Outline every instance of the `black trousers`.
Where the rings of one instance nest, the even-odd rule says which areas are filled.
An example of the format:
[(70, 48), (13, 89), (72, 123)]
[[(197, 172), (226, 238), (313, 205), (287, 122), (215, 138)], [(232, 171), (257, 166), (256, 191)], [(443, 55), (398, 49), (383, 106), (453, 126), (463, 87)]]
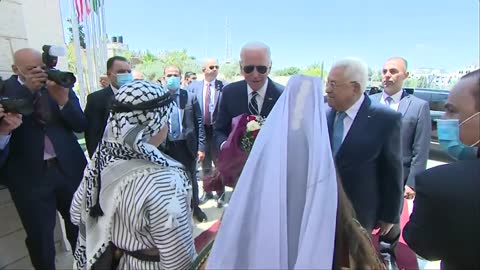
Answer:
[(65, 222), (66, 236), (74, 253), (78, 234), (78, 228), (70, 220), (70, 207), (73, 195), (77, 188), (80, 180), (76, 181), (69, 180), (54, 162), (47, 164), (46, 161), (43, 175), (39, 175), (36, 180), (31, 182), (36, 184), (31, 186), (13, 184), (9, 186), (9, 190), (27, 235), (26, 244), (34, 268), (38, 270), (46, 270), (55, 269), (55, 258), (54, 231), (56, 223), (56, 210), (60, 212)]
[[(212, 167), (213, 163), (216, 167), (218, 153), (214, 139), (213, 132), (213, 126), (206, 126), (205, 124), (206, 143), (205, 158), (202, 163), (202, 172), (203, 176), (205, 176), (209, 175), (212, 171)], [(224, 185), (221, 189), (216, 191), (218, 196), (220, 196), (224, 193), (225, 189)]]
[(198, 183), (196, 177), (196, 156), (192, 156), (192, 154), (189, 150), (187, 145), (186, 140), (172, 141), (167, 140), (166, 145), (166, 154), (170, 156), (182, 164), (186, 169), (189, 176), (192, 187), (192, 207), (194, 211), (199, 207), (199, 198)]

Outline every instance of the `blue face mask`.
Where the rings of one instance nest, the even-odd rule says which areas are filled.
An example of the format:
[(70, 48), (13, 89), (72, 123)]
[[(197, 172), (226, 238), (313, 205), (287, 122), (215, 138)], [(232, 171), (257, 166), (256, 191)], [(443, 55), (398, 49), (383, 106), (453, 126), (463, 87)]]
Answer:
[(166, 81), (166, 85), (167, 89), (171, 91), (176, 90), (180, 87), (180, 79), (179, 77), (171, 76), (172, 77), (167, 77)]
[(117, 73), (116, 75), (118, 87), (121, 87), (126, 84), (133, 81), (133, 75), (130, 73)]
[(460, 140), (459, 136), (460, 130), (460, 126), (470, 120), (474, 117), (480, 113), (476, 113), (461, 123), (460, 124), (458, 119), (441, 119), (437, 120), (437, 130), (439, 142), (444, 151), (457, 160), (468, 160), (477, 159), (478, 147), (474, 147), (480, 142), (480, 140), (470, 146), (464, 145)]

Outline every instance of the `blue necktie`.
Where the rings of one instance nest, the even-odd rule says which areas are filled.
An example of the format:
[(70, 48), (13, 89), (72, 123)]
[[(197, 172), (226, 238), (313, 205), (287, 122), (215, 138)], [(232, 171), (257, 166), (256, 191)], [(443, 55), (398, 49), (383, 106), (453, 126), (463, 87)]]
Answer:
[(177, 100), (178, 94), (174, 94), (173, 96), (175, 105), (172, 112), (170, 119), (170, 128), (171, 128), (170, 132), (171, 136), (175, 139), (179, 137), (180, 133), (179, 114), (179, 112)]
[(333, 131), (332, 146), (332, 152), (335, 157), (341, 145), (343, 140), (344, 126), (344, 118), (348, 115), (344, 112), (338, 112), (337, 115), (334, 125)]
[(256, 98), (256, 96), (259, 94), (255, 91), (251, 93), (251, 97), (250, 101), (248, 105), (248, 109), (251, 115), (260, 115), (259, 109), (258, 108), (258, 104)]
[(393, 102), (393, 98), (389, 96), (385, 98), (385, 101), (386, 105), (390, 106)]

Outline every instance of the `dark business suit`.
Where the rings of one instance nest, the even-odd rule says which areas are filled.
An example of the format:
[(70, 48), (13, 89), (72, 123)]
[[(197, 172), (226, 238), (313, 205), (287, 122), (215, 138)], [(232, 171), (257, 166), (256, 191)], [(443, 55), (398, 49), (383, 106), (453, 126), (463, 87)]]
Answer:
[(192, 205), (194, 209), (198, 208), (199, 203), (198, 188), (198, 183), (196, 177), (196, 169), (197, 155), (198, 151), (205, 151), (205, 134), (203, 122), (203, 118), (201, 113), (199, 104), (195, 95), (185, 90), (180, 89), (178, 99), (180, 111), (179, 114), (182, 124), (182, 129), (181, 140), (172, 140), (169, 134), (165, 144), (165, 148), (163, 150), (169, 155), (184, 165), (190, 175), (193, 192)]
[[(335, 158), (337, 168), (346, 193), (351, 201), (360, 222), (368, 231), (372, 231), (379, 220), (390, 223), (398, 223), (403, 193), (402, 163), (400, 133), (401, 125), (401, 114), (381, 105), (373, 104), (366, 95), (348, 133), (342, 143)], [(331, 141), (336, 113), (332, 108), (327, 113), (329, 130)]]
[[(216, 120), (214, 124), (214, 135), (217, 147), (219, 149), (222, 143), (226, 141), (231, 131), (231, 124), (233, 118), (244, 113), (249, 113), (248, 106), (249, 98), (246, 80), (235, 82), (224, 87), (217, 107)], [(285, 87), (274, 82), (270, 79), (268, 79), (268, 83), (260, 115), (264, 117), (267, 117), (277, 101)]]
[(86, 147), (89, 155), (91, 158), (104, 134), (104, 130), (106, 126), (109, 114), (109, 106), (113, 98), (114, 94), (110, 85), (108, 87), (92, 93), (87, 96), (87, 101), (85, 109), (85, 116), (88, 120), (88, 124), (87, 128), (85, 132), (85, 137)]
[[(86, 160), (74, 132), (83, 132), (87, 126), (87, 122), (74, 92), (70, 89), (69, 100), (61, 110), (54, 100), (49, 96), (48, 105), (50, 117), (46, 124), (40, 124), (34, 114), (23, 117), (23, 123), (12, 132), (9, 143), (5, 149), (0, 151), (0, 155), (6, 156), (4, 164), (0, 164), (2, 176), (6, 183), (18, 212), (27, 235), (26, 244), (29, 251), (33, 266), (37, 269), (55, 269), (54, 229), (56, 222), (56, 209), (61, 213), (65, 221), (67, 237), (74, 251), (78, 230), (70, 221), (69, 209), (72, 198), (82, 178)], [(18, 82), (16, 76), (12, 76), (7, 82), (5, 95), (10, 97), (27, 98), (33, 99), (33, 94)], [(44, 139), (46, 134), (50, 140), (55, 150), (56, 158), (44, 162)], [(49, 95), (45, 88), (41, 94)]]
[[(211, 118), (211, 124), (209, 125), (205, 124), (205, 119), (203, 119), (206, 139), (205, 144), (205, 157), (202, 163), (202, 171), (203, 175), (209, 175), (211, 171), (212, 167), (212, 163), (216, 165), (217, 151), (216, 146), (213, 135), (213, 123), (215, 122), (216, 118), (215, 110)], [(188, 86), (187, 91), (191, 92), (196, 95), (200, 108), (202, 117), (205, 115), (204, 94), (205, 81), (203, 80), (201, 81), (194, 81)], [(214, 86), (215, 90), (214, 105), (213, 103), (214, 109), (216, 106), (221, 92), (226, 83), (219, 80), (215, 80), (215, 84)], [(211, 89), (211, 93), (213, 93), (213, 89)]]
[(416, 194), (413, 211), (408, 222), (403, 231), (403, 237), (409, 246), (419, 255), (428, 260), (442, 260), (441, 265), (442, 269), (480, 269), (479, 251), (480, 235), (479, 231), (480, 225), (480, 159), (475, 160), (462, 161), (434, 167), (416, 176)]

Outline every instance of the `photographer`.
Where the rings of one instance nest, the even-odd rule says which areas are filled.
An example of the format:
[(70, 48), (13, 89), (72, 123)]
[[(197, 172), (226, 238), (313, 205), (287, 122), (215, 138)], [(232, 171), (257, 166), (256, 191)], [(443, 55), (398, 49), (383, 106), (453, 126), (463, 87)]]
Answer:
[[(20, 100), (23, 107), (31, 106), (30, 111), (10, 105), (7, 110), (5, 104), (0, 109), (0, 138), (0, 171), (18, 212), (27, 235), (26, 243), (34, 269), (55, 269), (54, 229), (56, 222), (56, 209), (60, 212), (65, 222), (66, 235), (74, 251), (79, 229), (70, 222), (69, 209), (73, 195), (81, 181), (86, 160), (74, 132), (84, 132), (87, 122), (74, 91), (54, 82), (55, 78), (49, 77), (40, 52), (32, 49), (21, 49), (15, 52), (13, 70), (15, 74), (4, 83), (1, 100)], [(22, 115), (12, 112), (22, 112)]]

